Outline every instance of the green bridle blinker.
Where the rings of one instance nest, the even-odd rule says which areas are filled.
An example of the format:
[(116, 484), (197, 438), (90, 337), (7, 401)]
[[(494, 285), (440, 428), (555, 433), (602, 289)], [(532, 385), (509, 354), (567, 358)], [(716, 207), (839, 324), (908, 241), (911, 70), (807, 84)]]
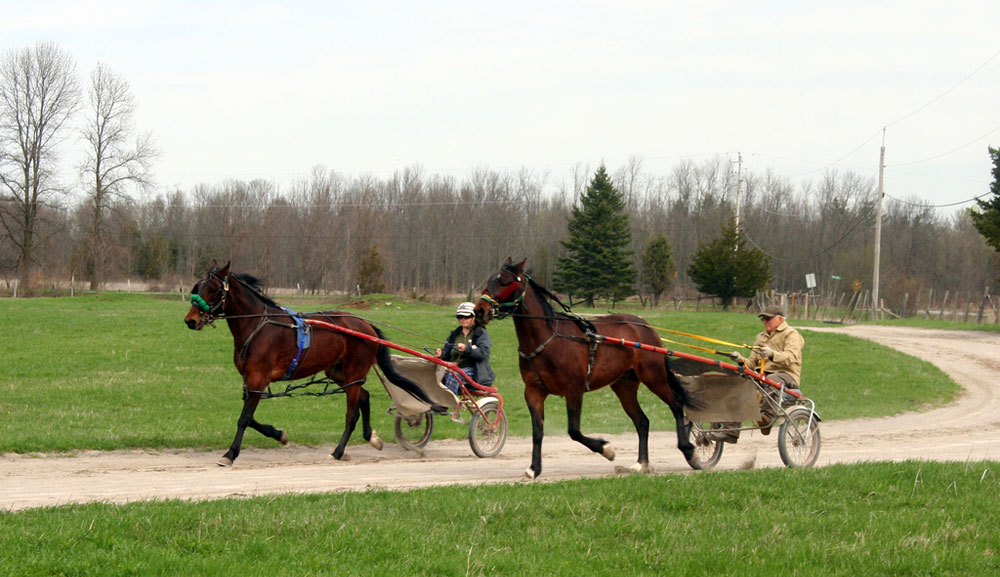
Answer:
[(207, 314), (210, 310), (210, 306), (206, 302), (200, 295), (196, 294), (192, 294), (191, 299), (190, 299), (193, 306), (197, 309)]

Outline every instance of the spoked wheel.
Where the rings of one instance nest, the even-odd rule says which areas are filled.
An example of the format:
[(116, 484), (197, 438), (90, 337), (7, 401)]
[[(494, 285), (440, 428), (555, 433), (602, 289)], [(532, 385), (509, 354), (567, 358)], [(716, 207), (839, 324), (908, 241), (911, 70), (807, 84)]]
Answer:
[(778, 445), (779, 454), (785, 465), (791, 468), (809, 468), (817, 461), (821, 445), (821, 437), (818, 424), (818, 419), (813, 412), (803, 406), (791, 410), (779, 430)]
[(720, 461), (724, 447), (724, 443), (709, 438), (709, 433), (715, 424), (710, 422), (697, 422), (695, 423), (689, 423), (690, 428), (690, 439), (694, 447), (694, 455), (692, 459), (688, 461), (689, 465), (694, 469), (701, 470), (710, 470)]
[[(474, 453), (480, 458), (493, 457), (499, 454), (505, 443), (507, 436), (507, 422), (505, 414), (499, 408), (499, 402), (493, 401), (482, 405), (482, 413), (474, 411), (470, 420), (469, 429), (469, 443)], [(497, 427), (494, 431), (489, 424), (497, 422)]]
[(427, 412), (408, 417), (397, 414), (395, 415), (394, 424), (395, 435), (398, 443), (405, 448), (414, 448), (419, 449), (424, 447), (429, 441), (433, 431), (433, 413)]

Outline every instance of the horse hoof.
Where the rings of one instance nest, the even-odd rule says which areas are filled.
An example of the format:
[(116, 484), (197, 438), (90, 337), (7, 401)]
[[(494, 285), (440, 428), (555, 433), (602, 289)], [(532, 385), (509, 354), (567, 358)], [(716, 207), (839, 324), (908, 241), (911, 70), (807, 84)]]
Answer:
[(607, 460), (612, 461), (615, 459), (615, 451), (610, 443), (606, 443), (603, 448), (601, 453)]
[(526, 478), (530, 480), (534, 480), (537, 476), (536, 472), (531, 468), (530, 467), (526, 469), (524, 473)]
[(648, 464), (641, 464), (637, 462), (628, 467), (620, 466), (615, 467), (615, 473), (624, 475), (631, 474), (645, 474), (650, 472), (651, 470)]
[(348, 455), (344, 454), (340, 455), (342, 456), (337, 456), (337, 454), (335, 453), (331, 453), (331, 457), (339, 461), (349, 461), (349, 459)]
[(285, 431), (282, 431), (281, 434), (279, 441), (282, 445), (287, 445), (289, 441), (289, 437)]
[(383, 449), (384, 445), (383, 441), (379, 437), (373, 429), (371, 436), (369, 440), (369, 444), (377, 450), (380, 451)]
[(233, 465), (233, 460), (228, 457), (224, 456), (218, 460), (216, 464), (219, 466), (224, 467), (228, 467)]

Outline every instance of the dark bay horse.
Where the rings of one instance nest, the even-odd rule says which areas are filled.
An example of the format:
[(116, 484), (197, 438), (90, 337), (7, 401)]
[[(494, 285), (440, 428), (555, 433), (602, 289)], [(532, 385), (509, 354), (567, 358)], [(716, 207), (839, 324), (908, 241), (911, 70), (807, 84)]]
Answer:
[(525, 388), (524, 394), (531, 418), (533, 447), (531, 465), (524, 473), (531, 479), (541, 474), (541, 447), (544, 431), (544, 403), (549, 394), (565, 397), (568, 416), (568, 431), (571, 438), (610, 460), (614, 459), (614, 452), (608, 441), (583, 435), (580, 430), (582, 402), (585, 393), (609, 386), (617, 396), (623, 408), (633, 422), (639, 437), (638, 460), (632, 470), (648, 472), (648, 441), (649, 421), (638, 403), (637, 394), (640, 381), (669, 406), (676, 420), (678, 447), (690, 463), (695, 456), (688, 429), (684, 424), (683, 407), (696, 404), (670, 369), (667, 355), (608, 343), (592, 338), (588, 333), (653, 345), (659, 347), (662, 343), (657, 333), (640, 317), (626, 314), (610, 314), (586, 320), (579, 317), (554, 311), (547, 298), (552, 294), (524, 273), (524, 261), (513, 265), (509, 257), (498, 273), (491, 277), (476, 307), (477, 321), (485, 323), (499, 316), (512, 315), (518, 341), (519, 365)]
[[(376, 363), (391, 382), (422, 400), (429, 402), (421, 389), (394, 369), (387, 348), (379, 343), (325, 328), (306, 326), (299, 330), (292, 313), (261, 293), (259, 280), (250, 275), (231, 273), (229, 263), (220, 268), (213, 260), (204, 278), (192, 288), (192, 305), (184, 320), (190, 329), (198, 331), (218, 318), (226, 320), (235, 342), (234, 363), (244, 382), (244, 401), (234, 442), (217, 464), (229, 467), (239, 455), (245, 429), (249, 427), (285, 445), (288, 441), (287, 433), (270, 425), (257, 422), (254, 418), (256, 407), (273, 381), (306, 378), (322, 371), (342, 389), (347, 399), (347, 412), (344, 432), (331, 456), (340, 460), (361, 413), (364, 439), (380, 450), (383, 443), (371, 429), (369, 394), (362, 386), (371, 367)], [(303, 314), (299, 317), (317, 319), (382, 339), (382, 333), (363, 319), (349, 313), (324, 312)], [(309, 346), (303, 347), (302, 330), (309, 330)]]

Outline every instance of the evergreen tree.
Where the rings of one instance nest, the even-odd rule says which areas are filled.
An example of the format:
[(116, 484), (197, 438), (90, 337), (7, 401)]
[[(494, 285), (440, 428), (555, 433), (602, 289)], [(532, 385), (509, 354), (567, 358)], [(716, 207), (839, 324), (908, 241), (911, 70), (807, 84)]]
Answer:
[(672, 254), (672, 248), (666, 235), (660, 234), (650, 242), (643, 254), (643, 263), (642, 278), (644, 286), (649, 290), (652, 297), (654, 306), (658, 305), (660, 295), (672, 286), (676, 271), (676, 266)]
[(990, 147), (989, 151), (993, 164), (992, 172), (993, 180), (990, 187), (993, 197), (986, 200), (977, 199), (978, 210), (974, 208), (968, 210), (977, 231), (986, 239), (987, 244), (1000, 252), (1000, 150)]
[(700, 243), (688, 269), (688, 274), (700, 292), (720, 297), (724, 309), (728, 309), (736, 297), (752, 297), (759, 290), (765, 288), (771, 278), (770, 271), (770, 257), (761, 250), (754, 248), (746, 248), (745, 241), (736, 224), (735, 218), (731, 218), (728, 224), (723, 224), (720, 237), (706, 243)]
[(581, 197), (578, 205), (574, 205), (569, 223), (569, 240), (560, 242), (569, 254), (558, 259), (554, 282), (555, 289), (578, 297), (592, 307), (597, 297), (609, 298), (615, 301), (625, 298), (634, 292), (635, 271), (630, 260), (633, 252), (627, 249), (632, 239), (623, 197), (613, 185), (605, 167), (601, 165), (587, 189)]
[(372, 294), (384, 291), (384, 284), (382, 280), (383, 272), (383, 259), (377, 247), (373, 245), (368, 254), (361, 259), (356, 274), (358, 290), (362, 294)]

